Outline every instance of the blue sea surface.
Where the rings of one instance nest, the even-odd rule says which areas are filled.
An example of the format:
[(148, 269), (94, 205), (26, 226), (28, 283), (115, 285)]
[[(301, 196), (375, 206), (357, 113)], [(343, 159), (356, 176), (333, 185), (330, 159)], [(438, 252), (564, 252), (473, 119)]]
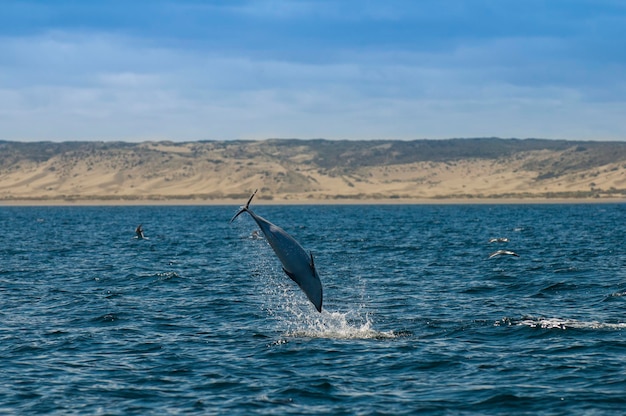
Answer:
[[(324, 286), (324, 306), (321, 315), (287, 276), (267, 242), (251, 235), (257, 226), (246, 213), (229, 223), (238, 206), (0, 207), (0, 414), (123, 415), (204, 414), (331, 414), (335, 415), (404, 414), (564, 415), (624, 412), (626, 405), (626, 205), (622, 204), (512, 205), (457, 205), (269, 206), (252, 204), (253, 211), (285, 229), (313, 254)], [(498, 249), (512, 250), (520, 256), (487, 257)], [(135, 239), (134, 228), (142, 223), (147, 240)], [(507, 238), (509, 242), (489, 242), (493, 238)]]

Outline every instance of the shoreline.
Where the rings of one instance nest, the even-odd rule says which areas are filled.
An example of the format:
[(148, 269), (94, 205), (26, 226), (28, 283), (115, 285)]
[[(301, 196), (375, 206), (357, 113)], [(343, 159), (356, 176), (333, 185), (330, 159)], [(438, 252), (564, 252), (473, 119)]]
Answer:
[[(589, 198), (564, 198), (528, 197), (526, 198), (426, 198), (346, 199), (256, 199), (254, 205), (497, 205), (536, 204), (540, 205), (563, 204), (599, 204), (626, 203), (626, 198), (621, 197)], [(12, 199), (0, 200), (0, 207), (57, 206), (234, 206), (240, 206), (246, 203), (245, 199), (108, 199)]]

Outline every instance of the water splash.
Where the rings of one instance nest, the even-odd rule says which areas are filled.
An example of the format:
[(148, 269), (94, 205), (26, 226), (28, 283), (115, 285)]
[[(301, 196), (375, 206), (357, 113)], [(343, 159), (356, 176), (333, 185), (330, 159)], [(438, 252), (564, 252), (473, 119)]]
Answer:
[(280, 271), (270, 269), (264, 277), (267, 284), (262, 291), (265, 297), (264, 302), (266, 311), (278, 322), (278, 327), (286, 337), (305, 338), (350, 339), (389, 339), (398, 336), (392, 331), (379, 331), (375, 329), (371, 314), (366, 311), (365, 305), (358, 303), (344, 305), (344, 311), (334, 311), (324, 308), (321, 313), (317, 312), (295, 284), (287, 279), (281, 279)]
[(324, 338), (333, 339), (390, 339), (398, 336), (392, 331), (379, 331), (373, 328), (373, 323), (368, 315), (363, 322), (355, 322), (349, 318), (350, 313), (324, 311), (317, 316), (307, 315), (297, 322), (285, 335), (292, 337)]
[[(392, 331), (379, 331), (373, 328), (373, 322), (370, 314), (365, 311), (364, 305), (360, 304), (348, 305), (344, 311), (331, 311), (325, 309), (320, 313), (314, 310), (312, 306), (296, 285), (282, 271), (279, 263), (266, 242), (262, 239), (246, 239), (247, 248), (250, 254), (245, 261), (252, 272), (256, 295), (260, 296), (263, 307), (278, 323), (279, 328), (285, 337), (302, 338), (355, 339), (389, 339), (399, 336)], [(365, 288), (361, 284), (359, 292), (360, 296), (364, 297)]]

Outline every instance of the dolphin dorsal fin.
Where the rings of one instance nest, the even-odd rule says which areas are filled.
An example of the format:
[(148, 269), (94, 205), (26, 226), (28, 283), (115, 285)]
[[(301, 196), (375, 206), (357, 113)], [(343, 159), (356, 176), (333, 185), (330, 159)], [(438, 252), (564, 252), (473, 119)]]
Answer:
[(310, 265), (311, 269), (315, 272), (315, 268), (314, 259), (312, 251), (310, 253)]

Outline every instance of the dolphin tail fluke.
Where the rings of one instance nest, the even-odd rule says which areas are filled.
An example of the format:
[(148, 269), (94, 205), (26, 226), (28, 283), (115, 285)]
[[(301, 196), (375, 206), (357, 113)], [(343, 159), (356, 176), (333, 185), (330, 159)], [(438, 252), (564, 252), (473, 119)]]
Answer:
[(234, 215), (230, 221), (231, 223), (242, 213), (248, 210), (249, 208), (249, 206), (253, 198), (256, 194), (258, 190), (257, 188), (250, 197), (246, 204), (240, 208), (240, 210)]

